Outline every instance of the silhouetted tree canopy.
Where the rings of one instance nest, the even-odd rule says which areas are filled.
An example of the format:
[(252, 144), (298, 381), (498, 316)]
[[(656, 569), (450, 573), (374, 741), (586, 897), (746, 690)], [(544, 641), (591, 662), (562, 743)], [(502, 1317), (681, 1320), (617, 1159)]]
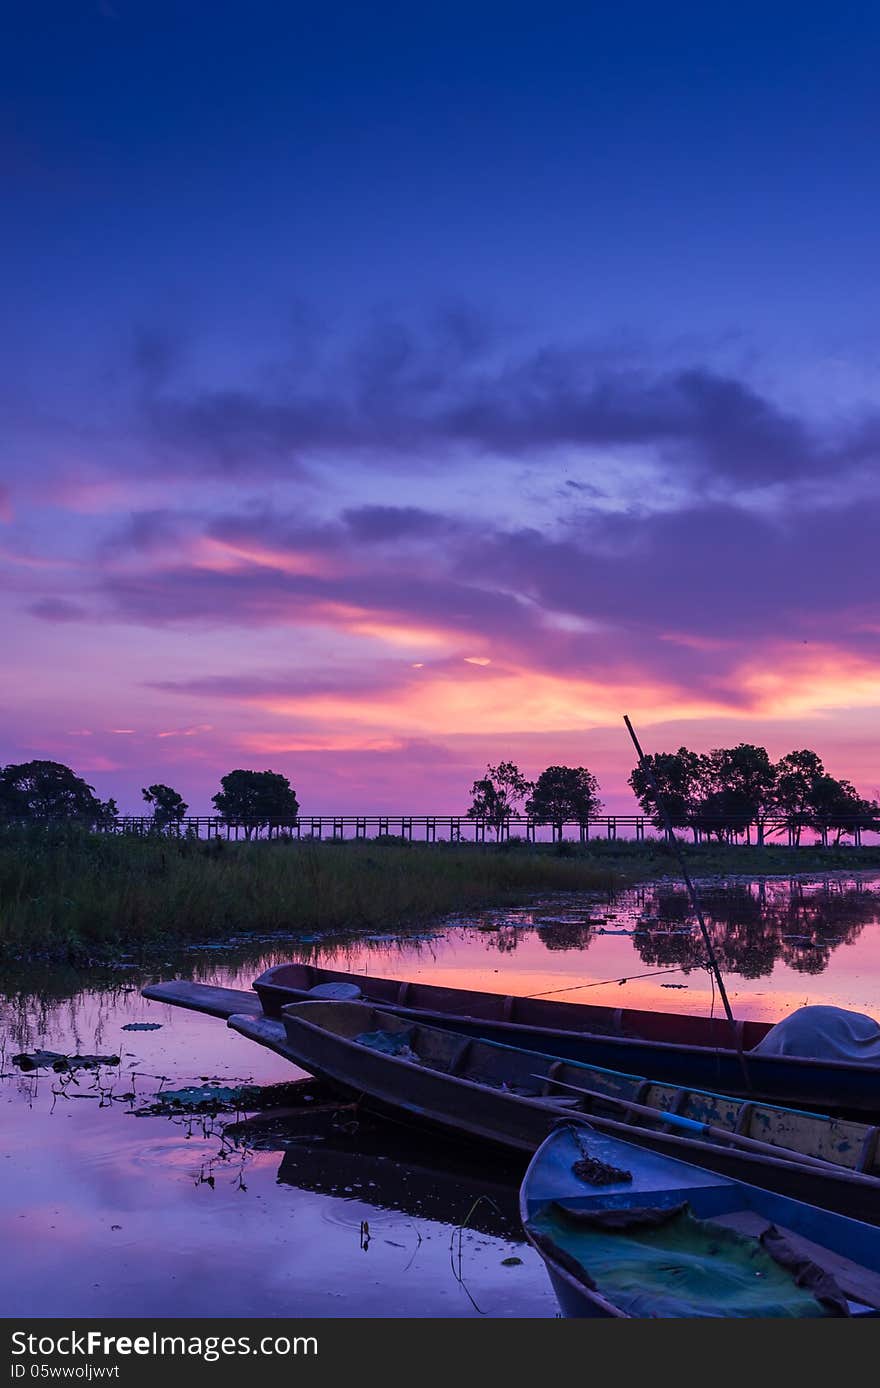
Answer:
[(78, 819), (90, 823), (103, 825), (117, 813), (114, 801), (102, 802), (94, 795), (94, 788), (63, 764), (52, 761), (35, 760), (26, 763), (7, 765), (0, 773), (0, 814), (11, 819), (50, 822), (55, 820)]
[(766, 817), (775, 807), (776, 771), (765, 748), (742, 742), (733, 748), (714, 749), (700, 761), (701, 813), (705, 816), (720, 816), (725, 826), (739, 832), (753, 822), (758, 825), (759, 839), (763, 838)]
[[(701, 772), (701, 756), (681, 746), (676, 753), (658, 753), (646, 756), (645, 761), (651, 769), (673, 826), (682, 827), (691, 824), (695, 807), (700, 798)], [(629, 776), (629, 783), (645, 813), (657, 827), (662, 826), (663, 821), (650, 780), (642, 765), (638, 765)]]
[(777, 765), (777, 776), (775, 797), (777, 808), (783, 815), (787, 826), (794, 832), (797, 842), (800, 838), (801, 829), (811, 824), (815, 807), (813, 794), (818, 782), (825, 776), (824, 764), (815, 752), (805, 749), (792, 752), (783, 757)]
[(238, 769), (221, 778), (221, 790), (211, 798), (219, 815), (228, 822), (245, 823), (248, 838), (254, 828), (263, 825), (272, 826), (289, 823), (297, 817), (300, 805), (287, 777), (279, 773)]
[(814, 780), (811, 791), (811, 827), (823, 832), (834, 831), (838, 840), (852, 826), (854, 819), (860, 819), (868, 827), (877, 829), (880, 825), (880, 806), (874, 801), (870, 801), (860, 796), (853, 785), (846, 779), (837, 780), (825, 773)]
[(512, 761), (499, 763), (496, 767), (488, 766), (486, 776), (474, 782), (471, 789), (472, 803), (467, 812), (467, 818), (483, 820), (493, 828), (498, 839), (504, 824), (533, 790), (533, 784), (526, 779)]
[[(790, 752), (773, 765), (765, 748), (743, 743), (733, 748), (719, 748), (699, 755), (682, 746), (676, 753), (659, 753), (644, 759), (651, 766), (674, 827), (689, 827), (724, 838), (728, 832), (745, 833), (755, 823), (759, 842), (763, 842), (766, 833), (788, 828), (797, 843), (804, 828), (812, 828), (824, 836), (829, 830), (836, 831), (838, 840), (859, 821), (864, 828), (880, 824), (880, 804), (862, 798), (850, 782), (829, 776), (816, 752), (806, 749)], [(663, 823), (646, 770), (640, 764), (628, 779), (645, 813), (659, 827)], [(768, 829), (768, 820), (778, 821)]]
[(560, 825), (566, 822), (583, 821), (600, 812), (602, 805), (598, 795), (598, 781), (590, 771), (583, 767), (550, 766), (541, 773), (525, 806), (526, 813), (538, 822)]
[(158, 783), (142, 789), (143, 799), (154, 807), (152, 817), (157, 827), (165, 827), (171, 824), (179, 824), (185, 817), (189, 806), (178, 792), (165, 784)]

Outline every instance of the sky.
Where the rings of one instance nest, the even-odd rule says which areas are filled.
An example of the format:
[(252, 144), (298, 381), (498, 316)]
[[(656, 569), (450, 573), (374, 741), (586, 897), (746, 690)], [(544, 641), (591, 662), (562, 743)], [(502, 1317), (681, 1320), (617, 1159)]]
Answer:
[(531, 777), (553, 763), (590, 767), (609, 811), (632, 811), (627, 712), (648, 751), (761, 742), (775, 756), (809, 745), (868, 796), (880, 794), (877, 538), (880, 533), (880, 190), (878, 156), (880, 13), (875, 6), (584, 4), (310, 5), (249, 0), (52, 0), (5, 14), (1, 88), (0, 609), (2, 624), (0, 762), (59, 759), (136, 814), (142, 785), (166, 781), (204, 814), (224, 772), (241, 766), (287, 774), (305, 812), (462, 812), (485, 765), (512, 758)]

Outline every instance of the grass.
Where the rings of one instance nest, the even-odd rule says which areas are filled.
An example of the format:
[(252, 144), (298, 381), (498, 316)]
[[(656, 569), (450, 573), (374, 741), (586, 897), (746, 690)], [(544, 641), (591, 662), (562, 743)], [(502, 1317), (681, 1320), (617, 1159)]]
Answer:
[[(446, 912), (521, 900), (530, 895), (572, 891), (610, 891), (629, 882), (679, 874), (676, 858), (664, 843), (594, 840), (587, 845), (425, 845), (390, 842), (331, 843), (291, 842), (229, 843), (94, 835), (70, 827), (0, 832), (0, 957), (75, 962), (108, 959), (122, 951), (139, 953), (248, 933), (387, 930), (422, 923)], [(880, 868), (880, 848), (755, 847), (702, 845), (684, 850), (693, 875), (769, 874)]]
[(0, 833), (0, 955), (65, 959), (107, 957), (112, 951), (157, 948), (244, 933), (392, 927), (425, 921), (442, 912), (513, 900), (535, 892), (608, 889), (614, 884), (611, 870), (582, 858), (476, 849), (471, 846), (352, 843), (236, 843), (114, 837), (53, 829)]

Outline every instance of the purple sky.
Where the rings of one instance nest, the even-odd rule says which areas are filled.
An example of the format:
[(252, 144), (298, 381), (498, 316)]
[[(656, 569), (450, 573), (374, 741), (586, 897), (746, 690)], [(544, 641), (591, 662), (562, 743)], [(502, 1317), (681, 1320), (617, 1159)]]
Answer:
[(459, 811), (487, 761), (513, 758), (532, 776), (555, 761), (591, 767), (610, 809), (631, 809), (626, 711), (650, 749), (760, 741), (775, 755), (810, 745), (865, 794), (878, 794), (880, 447), (876, 140), (879, 18), (866, 8), (815, 17), (789, 5), (708, 16), (704, 7), (549, 5), (520, 18), (505, 7), (299, 6), (68, 0), (20, 14), (8, 27), (0, 150), (6, 183), (0, 395), (0, 570), (4, 627), (2, 761), (57, 757), (134, 812), (144, 783), (170, 781), (203, 813), (223, 772), (242, 765), (289, 774), (305, 811)]

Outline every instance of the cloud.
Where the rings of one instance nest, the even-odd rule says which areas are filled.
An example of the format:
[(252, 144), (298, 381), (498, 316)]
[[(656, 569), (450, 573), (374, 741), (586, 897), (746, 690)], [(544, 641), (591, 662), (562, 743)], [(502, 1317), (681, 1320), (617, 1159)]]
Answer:
[[(792, 700), (845, 698), (845, 677), (835, 683), (830, 667), (836, 659), (864, 696), (873, 685), (863, 666), (880, 655), (880, 636), (870, 597), (880, 501), (819, 511), (790, 511), (782, 521), (719, 502), (668, 513), (610, 515), (589, 509), (556, 530), (487, 528), (418, 508), (384, 506), (347, 509), (340, 521), (316, 526), (274, 513), (225, 518), (207, 528), (230, 537), (222, 565), (205, 567), (200, 537), (191, 535), (172, 563), (104, 574), (100, 598), (118, 620), (162, 627), (325, 629), (338, 643), (350, 637), (370, 644), (357, 650), (339, 646), (335, 668), (304, 668), (274, 676), (230, 675), (164, 683), (162, 688), (291, 708), (298, 698), (382, 699), (426, 689), (430, 683), (533, 678), (634, 690), (641, 684), (661, 698), (747, 712), (771, 698), (761, 671), (788, 670), (795, 684)], [(771, 697), (790, 703), (778, 681)]]
[(62, 598), (48, 597), (37, 601), (30, 605), (27, 610), (33, 615), (46, 622), (61, 624), (88, 620), (90, 615), (88, 611), (79, 604)]
[(610, 515), (589, 510), (579, 515), (567, 538), (532, 529), (497, 533), (465, 558), (473, 580), (526, 590), (541, 607), (612, 622), (631, 632), (679, 632), (722, 640), (771, 638), (778, 634), (841, 634), (869, 611), (876, 561), (875, 537), (880, 526), (880, 498), (822, 510), (789, 510), (783, 518), (763, 516), (729, 504), (693, 505), (671, 513)]
[(159, 508), (134, 512), (104, 540), (99, 549), (99, 557), (104, 558), (115, 558), (133, 553), (147, 555), (155, 553), (179, 543), (185, 534), (189, 517), (168, 508)]
[(383, 543), (392, 541), (438, 539), (461, 533), (465, 527), (461, 521), (448, 516), (414, 507), (400, 507), (389, 505), (372, 505), (344, 510), (341, 516), (353, 538), (363, 543)]
[(503, 342), (466, 310), (420, 329), (395, 321), (378, 320), (349, 348), (327, 339), (292, 371), (277, 365), (254, 384), (191, 386), (173, 373), (174, 354), (148, 339), (141, 347), (142, 410), (148, 433), (156, 445), (183, 458), (185, 467), (217, 469), (226, 474), (302, 476), (320, 459), (382, 461), (391, 466), (429, 465), (453, 457), (478, 455), (543, 464), (565, 450), (613, 452), (620, 464), (649, 450), (666, 469), (694, 482), (710, 478), (734, 485), (752, 486), (846, 470), (878, 456), (880, 423), (873, 415), (820, 429), (789, 411), (750, 381), (699, 360), (670, 370), (655, 365), (646, 351), (641, 362), (589, 344), (525, 347)]

